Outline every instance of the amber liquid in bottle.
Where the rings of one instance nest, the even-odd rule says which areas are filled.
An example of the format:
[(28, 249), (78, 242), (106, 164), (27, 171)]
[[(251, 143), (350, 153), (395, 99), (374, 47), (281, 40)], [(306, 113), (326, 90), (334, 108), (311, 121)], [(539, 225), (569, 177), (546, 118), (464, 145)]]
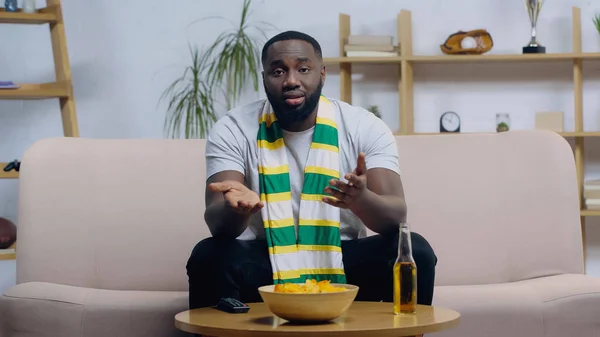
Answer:
[(412, 246), (409, 227), (403, 222), (400, 227), (398, 250), (398, 256), (394, 265), (393, 271), (394, 277), (394, 314), (412, 314), (416, 312), (417, 300), (417, 269), (416, 264), (412, 255)]

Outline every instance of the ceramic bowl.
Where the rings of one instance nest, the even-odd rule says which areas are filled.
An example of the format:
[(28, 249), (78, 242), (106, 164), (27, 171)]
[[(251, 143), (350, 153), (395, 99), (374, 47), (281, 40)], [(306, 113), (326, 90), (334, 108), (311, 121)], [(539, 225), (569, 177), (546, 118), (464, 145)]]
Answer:
[(263, 301), (274, 315), (291, 322), (326, 322), (334, 319), (340, 316), (348, 309), (355, 299), (359, 289), (359, 286), (344, 284), (332, 284), (333, 286), (346, 288), (342, 291), (318, 293), (292, 293), (274, 292), (275, 285), (262, 286), (258, 289)]

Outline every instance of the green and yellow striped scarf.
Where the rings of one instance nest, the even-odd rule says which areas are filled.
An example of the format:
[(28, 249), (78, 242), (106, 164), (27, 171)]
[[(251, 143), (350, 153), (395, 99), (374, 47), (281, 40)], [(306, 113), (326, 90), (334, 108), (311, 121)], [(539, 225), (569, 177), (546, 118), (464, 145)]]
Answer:
[(299, 210), (299, 217), (297, 234), (294, 224), (288, 161), (282, 130), (269, 103), (265, 102), (264, 108), (259, 119), (258, 144), (258, 164), (260, 196), (264, 206), (261, 210), (273, 273), (274, 283), (295, 282), (301, 283), (308, 279), (329, 280), (333, 283), (347, 283), (342, 260), (340, 226), (340, 210), (322, 201), (324, 189), (332, 178), (340, 179), (338, 135), (335, 107), (331, 101), (321, 96), (318, 108), (316, 125), (304, 173), (304, 179)]

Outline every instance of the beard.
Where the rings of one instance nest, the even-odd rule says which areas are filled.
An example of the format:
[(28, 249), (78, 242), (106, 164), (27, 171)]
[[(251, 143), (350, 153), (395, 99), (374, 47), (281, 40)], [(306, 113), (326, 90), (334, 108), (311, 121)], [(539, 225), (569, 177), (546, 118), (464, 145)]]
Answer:
[(291, 106), (286, 103), (284, 96), (277, 96), (271, 93), (265, 88), (266, 95), (274, 111), (274, 112), (281, 124), (288, 125), (300, 122), (306, 120), (318, 106), (322, 90), (323, 84), (322, 80), (320, 80), (316, 90), (311, 93), (306, 93), (305, 100), (300, 106)]

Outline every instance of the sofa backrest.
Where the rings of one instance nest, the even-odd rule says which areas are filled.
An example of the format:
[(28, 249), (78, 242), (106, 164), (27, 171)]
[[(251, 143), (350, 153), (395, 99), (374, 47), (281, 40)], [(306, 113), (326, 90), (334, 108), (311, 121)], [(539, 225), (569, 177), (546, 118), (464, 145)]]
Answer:
[(515, 281), (562, 273), (583, 273), (583, 254), (577, 182), (573, 151), (567, 141), (556, 133), (543, 131), (512, 131), (498, 134), (480, 134), (413, 136), (398, 137), (399, 157), (408, 210), (408, 221), (414, 231), (418, 232), (428, 239), (439, 259), (436, 273), (437, 285), (487, 284)]
[(20, 179), (17, 267), (17, 282), (42, 281), (105, 289), (126, 290), (187, 290), (186, 262), (194, 245), (209, 234), (204, 221), (205, 159), (205, 140), (98, 140), (78, 138), (61, 138), (40, 140), (27, 150), (22, 160)]
[[(97, 140), (77, 138), (60, 138), (38, 141), (23, 156), (20, 183), (17, 264), (17, 282), (44, 281), (80, 286), (121, 290), (187, 290), (186, 262), (194, 245), (209, 234), (203, 218), (205, 178), (204, 140)], [(568, 144), (556, 134), (545, 132), (511, 132), (497, 135), (397, 136), (404, 185), (408, 206), (408, 218), (413, 230), (426, 236), (439, 257), (436, 283), (440, 285), (497, 283), (565, 272), (583, 272), (579, 208), (573, 155)]]

